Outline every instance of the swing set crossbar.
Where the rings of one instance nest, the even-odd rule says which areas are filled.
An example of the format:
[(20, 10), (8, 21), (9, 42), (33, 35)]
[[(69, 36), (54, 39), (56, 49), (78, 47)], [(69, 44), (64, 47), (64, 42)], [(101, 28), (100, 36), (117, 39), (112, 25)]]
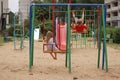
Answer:
[(57, 3), (59, 4), (54, 3), (42, 4), (33, 4), (35, 3), (31, 4), (31, 8), (33, 6), (87, 6), (96, 7), (101, 6), (105, 6), (105, 4), (82, 4), (76, 3), (78, 4), (73, 4), (63, 3), (65, 4), (61, 3), (63, 4)]

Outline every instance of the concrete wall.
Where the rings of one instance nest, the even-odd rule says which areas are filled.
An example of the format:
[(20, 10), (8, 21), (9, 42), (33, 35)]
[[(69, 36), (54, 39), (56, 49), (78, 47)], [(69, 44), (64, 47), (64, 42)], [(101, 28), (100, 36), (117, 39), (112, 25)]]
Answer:
[[(9, 11), (8, 4), (8, 0), (0, 0), (0, 31), (1, 29), (1, 20), (2, 10), (2, 6), (1, 8), (3, 2), (3, 13), (8, 13)], [(6, 16), (6, 24), (9, 24), (9, 18), (10, 17)], [(4, 17), (5, 17), (5, 16), (4, 15)]]
[(28, 18), (29, 16), (29, 12), (30, 0), (20, 0), (19, 3), (19, 11), (22, 12), (22, 16), (23, 20)]

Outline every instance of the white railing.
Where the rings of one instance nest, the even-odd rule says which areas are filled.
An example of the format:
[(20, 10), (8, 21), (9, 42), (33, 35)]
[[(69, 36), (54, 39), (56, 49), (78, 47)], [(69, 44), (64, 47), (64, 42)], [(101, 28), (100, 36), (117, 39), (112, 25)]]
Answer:
[(119, 10), (118, 6), (116, 7), (111, 7), (111, 10), (114, 11)]
[(111, 21), (111, 18), (107, 18), (106, 21)]
[(120, 10), (120, 5), (118, 7)]
[(120, 17), (116, 16), (115, 17), (111, 17), (111, 20), (120, 20)]
[(115, 0), (105, 0), (105, 3), (109, 3)]
[(107, 12), (111, 12), (111, 9), (107, 9)]
[(120, 20), (120, 17), (117, 17), (117, 20)]

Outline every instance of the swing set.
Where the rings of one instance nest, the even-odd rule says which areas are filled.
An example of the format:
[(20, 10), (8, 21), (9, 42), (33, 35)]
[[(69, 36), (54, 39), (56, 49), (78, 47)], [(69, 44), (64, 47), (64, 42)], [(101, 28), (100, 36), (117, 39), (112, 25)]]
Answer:
[[(69, 3), (61, 4), (53, 4), (55, 3), (51, 4), (50, 3), (48, 4), (31, 4), (30, 9), (30, 35), (29, 42), (30, 40), (29, 44), (30, 42), (29, 51), (29, 69), (31, 70), (33, 65), (33, 61), (34, 45), (34, 38), (33, 40), (34, 34), (34, 27), (35, 23), (34, 25), (35, 15), (35, 7), (44, 7), (42, 6), (46, 7), (51, 6), (52, 8), (52, 23), (53, 31), (52, 29), (53, 35), (53, 39), (55, 39), (55, 42), (57, 46), (60, 51), (56, 51), (52, 50), (51, 51), (47, 51), (47, 49), (45, 49), (45, 46), (47, 46), (47, 44), (43, 44), (43, 52), (46, 53), (60, 53), (64, 51), (66, 54), (65, 66), (68, 68), (69, 72), (71, 72), (71, 29), (70, 27), (71, 23), (70, 19), (71, 20), (70, 16), (71, 14), (71, 7), (76, 7), (74, 6), (81, 7), (97, 7), (95, 8), (99, 7), (101, 9), (99, 15), (97, 15), (97, 22), (96, 20), (95, 25), (96, 23), (98, 28), (92, 28), (94, 29), (94, 33), (98, 34), (93, 36), (95, 37), (96, 36), (98, 37), (95, 39), (99, 40), (97, 42), (98, 54), (98, 62), (97, 66), (99, 69), (100, 65), (100, 61), (101, 45), (101, 40), (102, 42), (101, 34), (102, 26), (103, 28), (103, 35), (104, 33), (103, 38), (104, 36), (103, 43), (103, 49), (102, 64), (102, 68), (103, 70), (105, 66), (104, 65), (106, 62), (106, 72), (108, 72), (108, 60), (107, 56), (106, 39), (106, 6), (103, 4), (67, 4)], [(62, 12), (66, 12), (67, 16), (64, 16), (64, 19), (66, 19), (66, 22), (60, 23), (62, 22), (57, 22), (57, 18), (55, 17), (55, 13), (58, 13), (53, 11), (54, 9), (55, 11), (55, 7), (66, 7), (67, 10)], [(89, 33), (85, 35), (91, 36), (89, 34)], [(98, 30), (98, 32), (95, 31)], [(57, 11), (60, 12), (62, 11)], [(55, 24), (56, 22), (56, 26)], [(95, 27), (94, 25), (93, 27)]]

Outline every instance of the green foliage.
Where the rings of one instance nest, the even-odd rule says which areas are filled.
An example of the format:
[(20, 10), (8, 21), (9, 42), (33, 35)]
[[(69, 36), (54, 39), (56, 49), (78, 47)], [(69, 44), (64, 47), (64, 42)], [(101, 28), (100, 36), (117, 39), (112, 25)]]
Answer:
[(10, 36), (13, 36), (14, 28), (12, 25), (8, 30), (7, 30)]
[(30, 24), (29, 23), (29, 19), (25, 19), (24, 22), (24, 28), (30, 29), (29, 28)]
[(13, 36), (14, 27), (12, 25), (11, 27), (7, 29), (0, 32), (1, 36), (5, 36), (5, 32), (8, 32), (8, 36)]
[(116, 29), (113, 35), (113, 41), (116, 43), (120, 43), (120, 28), (116, 28)]
[(106, 28), (107, 34), (110, 34), (110, 38), (112, 38), (114, 43), (120, 43), (120, 28), (108, 27)]
[(52, 31), (52, 25), (50, 24), (45, 26), (45, 31), (47, 32), (48, 31)]
[[(42, 18), (48, 19), (50, 14), (48, 14), (49, 12), (49, 6), (43, 6), (41, 7), (35, 7), (35, 19), (39, 20), (37, 21), (42, 21), (44, 19)], [(39, 4), (43, 3), (44, 2), (42, 2), (39, 0), (34, 0), (33, 3)], [(45, 0), (44, 3), (50, 3), (49, 2), (51, 1), (49, 0)]]
[(104, 3), (104, 0), (76, 0), (77, 2), (82, 3)]
[(9, 14), (9, 23), (12, 24), (14, 23), (14, 19), (13, 16), (14, 18), (14, 13), (10, 11)]
[(115, 30), (117, 30), (113, 27), (107, 27), (106, 30), (107, 34), (110, 34), (110, 38), (113, 38)]
[[(52, 15), (51, 14), (49, 11), (49, 6), (44, 7), (46, 6), (42, 7), (36, 7), (35, 10), (35, 18), (40, 21), (42, 21), (44, 17), (44, 19), (50, 19), (48, 18)], [(50, 9), (50, 11), (51, 11), (51, 10)], [(49, 15), (50, 15), (50, 16), (49, 17)]]
[[(51, 23), (47, 23), (48, 24), (45, 24), (44, 29), (42, 24), (41, 29), (41, 33), (45, 35), (46, 35), (47, 31), (52, 31), (52, 24)], [(48, 21), (44, 22), (46, 23), (46, 22)]]
[[(24, 32), (25, 36), (28, 35), (29, 31), (30, 23), (29, 19), (25, 19), (24, 22)], [(36, 26), (40, 24), (40, 22), (35, 18), (34, 22), (34, 26)]]
[(0, 46), (4, 45), (3, 44), (3, 38), (0, 34)]
[[(4, 31), (4, 32), (8, 32), (9, 36), (13, 36), (14, 32), (14, 26), (12, 24), (12, 26)], [(17, 24), (16, 29), (19, 29), (20, 25), (18, 25)]]
[(29, 19), (25, 19), (24, 22), (24, 36), (28, 37), (29, 35), (28, 36), (29, 32), (30, 23)]

